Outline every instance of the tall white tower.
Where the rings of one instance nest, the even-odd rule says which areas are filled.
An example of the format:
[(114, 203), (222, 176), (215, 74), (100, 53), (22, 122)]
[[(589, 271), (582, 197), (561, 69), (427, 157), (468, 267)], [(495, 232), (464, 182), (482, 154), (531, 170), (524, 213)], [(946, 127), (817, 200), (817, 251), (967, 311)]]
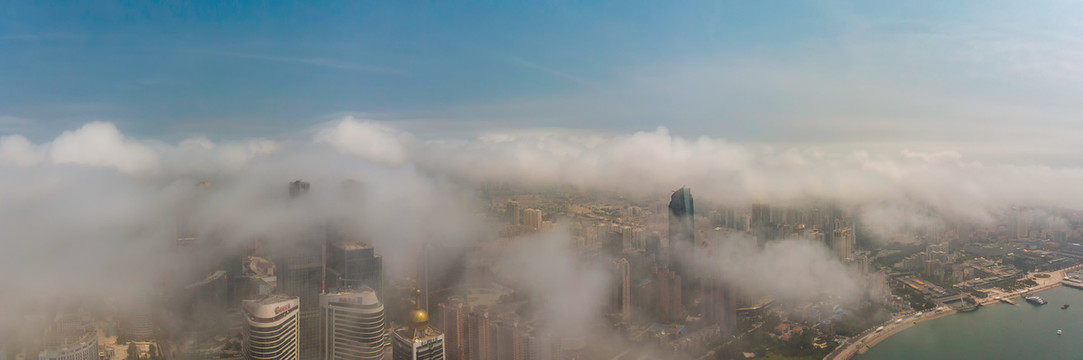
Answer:
[(384, 306), (378, 299), (374, 290), (368, 287), (362, 287), (355, 291), (347, 290), (320, 295), (321, 319), (322, 326), (320, 335), (323, 359), (327, 360), (348, 359), (377, 360), (383, 359), (387, 342), (387, 330)]
[(291, 297), (283, 295), (272, 295), (261, 299), (242, 301), (245, 318), (243, 352), (246, 359), (271, 360), (297, 360), (299, 356), (299, 324), (300, 302), (298, 297)]

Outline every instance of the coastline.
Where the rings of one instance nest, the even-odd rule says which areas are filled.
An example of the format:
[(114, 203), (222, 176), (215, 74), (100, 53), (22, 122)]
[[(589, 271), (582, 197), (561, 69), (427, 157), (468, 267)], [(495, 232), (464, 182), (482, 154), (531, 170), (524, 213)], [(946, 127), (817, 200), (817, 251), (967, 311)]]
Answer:
[[(891, 336), (922, 322), (941, 318), (958, 313), (954, 308), (930, 314), (923, 314), (918, 318), (908, 315), (901, 318), (891, 318), (882, 331), (868, 331), (846, 341), (830, 354), (826, 356), (823, 360), (849, 360), (858, 355), (863, 354), (877, 344)], [(1062, 285), (1061, 280), (1069, 269), (1063, 269), (1051, 272), (1042, 272), (1051, 276), (1042, 280), (1038, 286), (1032, 287), (1030, 291), (1024, 290), (993, 296), (992, 294), (978, 302), (983, 306), (988, 306), (1001, 302), (994, 297), (1001, 296), (1004, 300), (1030, 293), (1036, 293), (1058, 287)], [(904, 319), (900, 324), (893, 323), (899, 319)], [(1035, 274), (1028, 274), (1028, 277), (1035, 275)]]

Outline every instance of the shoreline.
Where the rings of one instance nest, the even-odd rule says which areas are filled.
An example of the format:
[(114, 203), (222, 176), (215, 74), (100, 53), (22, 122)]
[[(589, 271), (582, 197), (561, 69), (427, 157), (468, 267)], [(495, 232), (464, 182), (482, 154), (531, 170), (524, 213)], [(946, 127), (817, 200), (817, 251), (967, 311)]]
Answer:
[[(894, 318), (890, 320), (883, 330), (878, 332), (864, 333), (852, 340), (848, 340), (839, 346), (841, 350), (834, 351), (823, 359), (828, 360), (849, 360), (858, 355), (863, 354), (879, 343), (900, 332), (923, 322), (941, 318), (959, 313), (954, 309), (948, 309), (939, 313), (923, 314), (920, 318), (914, 319), (909, 315), (901, 318), (904, 322), (897, 324), (893, 322), (899, 319)], [(1036, 293), (1058, 287), (1062, 285), (1061, 280), (1068, 269), (1063, 269), (1051, 272), (1041, 272), (1049, 275), (1049, 283), (1037, 285), (1029, 291), (1023, 290), (1006, 294), (998, 295), (1005, 299), (1009, 299), (1029, 293)], [(1002, 302), (993, 298), (997, 296), (990, 296), (978, 302), (984, 307)]]

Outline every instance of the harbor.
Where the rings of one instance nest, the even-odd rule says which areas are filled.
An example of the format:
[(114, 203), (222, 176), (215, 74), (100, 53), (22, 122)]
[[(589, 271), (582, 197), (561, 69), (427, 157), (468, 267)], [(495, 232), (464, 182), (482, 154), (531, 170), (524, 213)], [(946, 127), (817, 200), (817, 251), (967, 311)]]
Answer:
[(1083, 358), (1083, 348), (1077, 345), (1083, 338), (1083, 311), (1076, 310), (1083, 302), (1083, 291), (1068, 287), (1057, 287), (1033, 294), (1056, 306), (1044, 306), (1025, 303), (1021, 306), (985, 306), (981, 310), (970, 313), (961, 313), (915, 324), (883, 340), (855, 358), (861, 360), (932, 359), (987, 358)]

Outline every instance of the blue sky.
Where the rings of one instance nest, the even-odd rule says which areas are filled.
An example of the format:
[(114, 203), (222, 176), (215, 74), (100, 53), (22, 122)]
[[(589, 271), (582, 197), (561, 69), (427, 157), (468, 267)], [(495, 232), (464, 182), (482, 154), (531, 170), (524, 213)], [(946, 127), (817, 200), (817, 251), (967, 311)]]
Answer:
[(667, 127), (683, 137), (705, 135), (739, 141), (829, 144), (876, 143), (936, 144), (970, 140), (977, 125), (986, 137), (1011, 137), (1027, 130), (1046, 136), (1046, 129), (1074, 122), (1081, 82), (1080, 5), (1068, 3), (1018, 4), (1014, 2), (759, 2), (755, 1), (651, 2), (374, 2), (370, 3), (236, 2), (225, 5), (195, 1), (147, 5), (142, 2), (87, 1), (70, 4), (30, 2), (8, 4), (0, 16), (0, 133), (22, 133), (42, 140), (91, 120), (111, 121), (128, 133), (171, 140), (197, 134), (223, 138), (275, 135), (303, 129), (348, 113), (437, 132), (457, 129), (580, 128), (619, 132)]

